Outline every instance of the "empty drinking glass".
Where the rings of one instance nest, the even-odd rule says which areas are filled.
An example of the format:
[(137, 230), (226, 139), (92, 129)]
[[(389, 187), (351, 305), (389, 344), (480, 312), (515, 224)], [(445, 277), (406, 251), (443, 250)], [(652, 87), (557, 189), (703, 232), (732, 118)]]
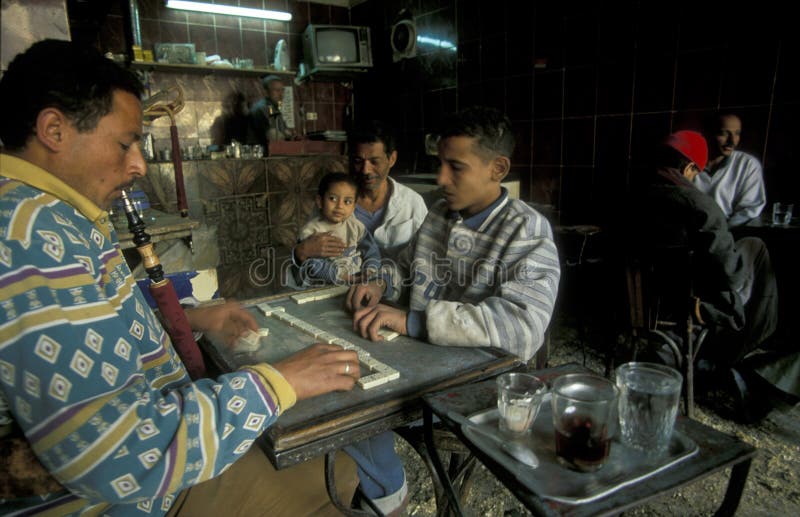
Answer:
[(793, 204), (778, 202), (774, 202), (772, 210), (772, 224), (775, 225), (784, 226), (790, 224), (792, 218)]
[(546, 384), (537, 377), (524, 373), (507, 373), (499, 376), (496, 381), (497, 385), (497, 404), (500, 415), (499, 426), (501, 430), (514, 434), (523, 434), (528, 432), (538, 413), (541, 402), (546, 390)]
[(622, 442), (652, 458), (658, 458), (668, 449), (678, 409), (682, 385), (682, 375), (672, 368), (659, 364), (643, 362), (629, 362), (618, 367), (616, 371), (616, 383), (619, 390), (619, 417)]

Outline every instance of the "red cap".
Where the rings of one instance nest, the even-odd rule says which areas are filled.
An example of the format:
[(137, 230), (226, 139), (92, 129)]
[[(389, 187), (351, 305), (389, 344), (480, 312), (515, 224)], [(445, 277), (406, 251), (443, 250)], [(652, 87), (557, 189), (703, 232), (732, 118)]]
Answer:
[(665, 143), (696, 164), (701, 171), (704, 169), (707, 163), (708, 151), (706, 140), (700, 133), (688, 130), (682, 130), (674, 133), (669, 136)]

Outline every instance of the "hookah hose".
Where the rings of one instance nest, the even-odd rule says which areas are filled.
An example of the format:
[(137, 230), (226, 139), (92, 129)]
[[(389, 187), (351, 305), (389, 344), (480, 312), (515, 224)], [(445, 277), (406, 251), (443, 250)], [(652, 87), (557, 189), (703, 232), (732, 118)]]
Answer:
[(149, 288), (151, 294), (156, 302), (165, 322), (165, 326), (174, 347), (193, 380), (206, 376), (206, 369), (200, 349), (194, 339), (192, 330), (172, 284), (164, 275), (163, 269), (150, 241), (150, 236), (145, 230), (145, 224), (128, 197), (127, 193), (123, 189), (122, 194), (125, 215), (128, 222), (129, 231), (133, 234), (133, 241), (142, 259), (144, 267), (151, 281)]

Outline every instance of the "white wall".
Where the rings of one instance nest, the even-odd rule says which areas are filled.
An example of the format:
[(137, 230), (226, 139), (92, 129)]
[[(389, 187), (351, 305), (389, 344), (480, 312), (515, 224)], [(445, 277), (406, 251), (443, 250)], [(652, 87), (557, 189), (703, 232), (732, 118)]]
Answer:
[(27, 49), (32, 44), (37, 41), (48, 38), (70, 40), (70, 32), (66, 4), (66, 0), (0, 0), (0, 70), (5, 71), (13, 57)]

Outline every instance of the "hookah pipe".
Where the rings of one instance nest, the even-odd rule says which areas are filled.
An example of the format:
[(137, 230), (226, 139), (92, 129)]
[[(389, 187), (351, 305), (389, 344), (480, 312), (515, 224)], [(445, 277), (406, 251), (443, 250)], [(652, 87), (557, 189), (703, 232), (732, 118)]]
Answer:
[(145, 224), (130, 200), (126, 191), (122, 189), (122, 197), (125, 215), (127, 219), (129, 231), (133, 234), (133, 241), (142, 259), (144, 267), (151, 281), (149, 289), (163, 316), (166, 329), (178, 354), (193, 380), (206, 376), (206, 369), (200, 349), (194, 339), (193, 334), (184, 310), (180, 305), (178, 297), (170, 280), (164, 277), (163, 269), (150, 241), (150, 236), (145, 230)]
[[(145, 118), (151, 122), (160, 116), (167, 115), (170, 121), (171, 153), (175, 177), (177, 202), (181, 217), (188, 217), (188, 205), (183, 174), (180, 143), (175, 115), (184, 108), (183, 91), (178, 85), (164, 91), (158, 92), (145, 101), (143, 112)], [(177, 91), (176, 99), (169, 101), (165, 100), (173, 89)]]

